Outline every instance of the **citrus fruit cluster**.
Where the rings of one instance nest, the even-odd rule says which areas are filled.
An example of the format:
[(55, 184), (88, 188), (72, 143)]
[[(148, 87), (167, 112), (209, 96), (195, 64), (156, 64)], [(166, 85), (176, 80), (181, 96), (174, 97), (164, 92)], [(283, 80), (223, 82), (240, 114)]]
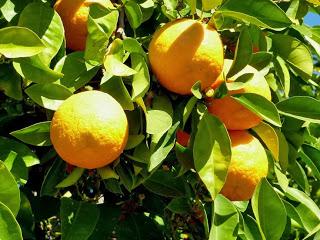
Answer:
[[(64, 160), (73, 165), (90, 169), (104, 166), (116, 160), (124, 149), (128, 138), (128, 124), (125, 113), (120, 104), (108, 94), (98, 91), (89, 91), (76, 94), (64, 101), (55, 113), (51, 125), (51, 140), (57, 152)], [(213, 27), (196, 20), (186, 19), (180, 19), (166, 24), (155, 32), (149, 46), (149, 58), (152, 71), (161, 85), (171, 92), (182, 95), (191, 95), (191, 89), (198, 81), (201, 85), (201, 91), (210, 88), (217, 89), (224, 81), (224, 77), (232, 65), (232, 60), (224, 60), (224, 48), (218, 33)], [(250, 199), (258, 182), (268, 174), (268, 163), (267, 156), (263, 147), (257, 138), (249, 134), (247, 130), (261, 123), (261, 118), (234, 100), (231, 95), (239, 93), (255, 93), (261, 95), (270, 100), (271, 94), (264, 76), (251, 66), (247, 66), (240, 73), (225, 81), (230, 84), (238, 77), (246, 73), (253, 73), (253, 78), (240, 89), (229, 91), (227, 95), (221, 99), (211, 98), (206, 100), (208, 111), (221, 120), (229, 131), (232, 144), (232, 157), (225, 184), (220, 192), (231, 200), (245, 200)], [(87, 36), (87, 21), (90, 3), (100, 3), (104, 1), (74, 0), (58, 0), (54, 7), (61, 17), (65, 28), (66, 42), (68, 48), (74, 50), (84, 50)], [(189, 135), (180, 131), (177, 137), (181, 145), (188, 146), (189, 142)]]

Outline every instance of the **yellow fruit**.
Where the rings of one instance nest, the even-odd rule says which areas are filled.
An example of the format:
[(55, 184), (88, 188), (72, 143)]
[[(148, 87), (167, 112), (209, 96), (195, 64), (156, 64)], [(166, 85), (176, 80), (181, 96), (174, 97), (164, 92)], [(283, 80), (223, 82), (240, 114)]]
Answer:
[(212, 27), (195, 20), (187, 19), (180, 19), (166, 24), (155, 33), (149, 46), (149, 58), (153, 72), (162, 86), (175, 93), (184, 95), (191, 93), (190, 89), (197, 81), (201, 81), (201, 86), (203, 90), (210, 86), (215, 81), (222, 71), (223, 63), (223, 46), (221, 40), (217, 31)]
[(226, 181), (221, 191), (224, 196), (233, 201), (240, 201), (249, 200), (252, 196), (255, 189), (261, 178), (266, 177), (268, 173), (268, 159), (265, 151), (261, 143), (256, 138), (251, 135), (246, 131), (230, 131), (229, 134), (231, 139), (232, 145), (232, 156), (230, 164), (227, 175)]
[(97, 3), (106, 4), (106, 0), (59, 0), (55, 3), (54, 8), (60, 16), (62, 20), (64, 26), (66, 39), (66, 43), (68, 48), (76, 51), (84, 51), (86, 44), (86, 40), (88, 32), (87, 29), (87, 22), (89, 11), (89, 6), (93, 3)]
[(62, 103), (55, 113), (51, 122), (50, 137), (53, 145), (60, 157), (70, 164), (80, 167), (90, 169), (102, 167), (117, 159), (122, 152), (126, 144), (128, 136), (128, 124), (126, 116), (120, 104), (113, 98), (109, 94), (98, 91), (88, 91), (73, 95)]
[[(243, 130), (251, 128), (257, 126), (262, 120), (261, 118), (230, 97), (230, 95), (241, 93), (253, 93), (258, 94), (264, 97), (269, 100), (271, 100), (271, 93), (268, 84), (263, 75), (254, 68), (248, 65), (241, 71), (237, 74), (231, 78), (226, 81), (228, 82), (232, 82), (240, 76), (246, 73), (253, 73), (254, 75), (252, 79), (246, 83), (244, 87), (241, 89), (230, 91), (228, 92), (228, 96), (220, 99), (208, 99), (208, 109), (210, 113), (218, 117), (225, 125), (227, 129), (232, 130)], [(224, 71), (225, 75), (229, 70), (232, 64), (232, 60), (225, 59)], [(220, 76), (216, 83), (213, 84), (212, 88), (217, 88), (219, 84), (223, 83), (223, 80)]]

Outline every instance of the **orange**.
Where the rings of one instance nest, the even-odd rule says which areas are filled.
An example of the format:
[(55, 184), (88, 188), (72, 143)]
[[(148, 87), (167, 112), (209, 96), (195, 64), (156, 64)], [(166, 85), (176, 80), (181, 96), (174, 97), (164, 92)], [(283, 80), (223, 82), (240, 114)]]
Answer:
[(177, 140), (178, 143), (182, 146), (187, 147), (189, 143), (190, 138), (190, 134), (189, 134), (186, 132), (182, 130), (178, 130), (176, 134)]
[[(71, 49), (75, 51), (84, 51), (86, 44), (86, 40), (88, 32), (87, 27), (87, 22), (89, 11), (89, 7), (92, 3), (96, 3), (105, 4), (110, 1), (100, 0), (57, 0), (54, 6), (54, 8), (60, 16), (62, 20), (65, 30), (67, 48)], [(113, 7), (111, 3), (111, 7)]]
[(232, 147), (232, 154), (231, 161), (229, 166), (226, 180), (221, 192), (224, 196), (233, 201), (240, 201), (249, 200), (252, 196), (256, 186), (260, 182), (261, 178), (266, 177), (268, 173), (268, 159), (265, 151), (261, 143), (256, 138), (251, 135), (246, 131), (230, 131), (229, 134), (231, 139)]
[(50, 135), (51, 141), (55, 149), (62, 159), (68, 163), (80, 167), (90, 169), (102, 167), (116, 160), (123, 151), (128, 138), (128, 122), (124, 111), (119, 103), (113, 98), (109, 94), (98, 91), (89, 91), (76, 94), (65, 100), (59, 107), (55, 113), (51, 122)]
[[(227, 96), (220, 99), (208, 99), (208, 108), (209, 112), (219, 118), (225, 125), (227, 129), (232, 130), (243, 130), (251, 128), (257, 126), (262, 120), (261, 118), (251, 111), (229, 96), (238, 93), (253, 93), (258, 94), (264, 97), (268, 100), (271, 100), (271, 92), (267, 82), (263, 75), (254, 68), (248, 65), (241, 71), (230, 79), (227, 79), (227, 82), (232, 82), (240, 76), (246, 73), (253, 73), (254, 75), (252, 79), (245, 83), (244, 87), (240, 89), (229, 91)], [(225, 59), (224, 70), (225, 76), (232, 64), (232, 60)], [(222, 77), (219, 77), (217, 81), (211, 86), (214, 88), (216, 88), (224, 81)]]
[(198, 81), (200, 81), (202, 90), (206, 89), (215, 81), (222, 71), (224, 58), (223, 47), (219, 34), (214, 28), (199, 21), (188, 19), (180, 19), (166, 24), (161, 28), (155, 32), (149, 46), (149, 57), (152, 70), (161, 85), (170, 91), (178, 94), (185, 95), (191, 93), (191, 87)]

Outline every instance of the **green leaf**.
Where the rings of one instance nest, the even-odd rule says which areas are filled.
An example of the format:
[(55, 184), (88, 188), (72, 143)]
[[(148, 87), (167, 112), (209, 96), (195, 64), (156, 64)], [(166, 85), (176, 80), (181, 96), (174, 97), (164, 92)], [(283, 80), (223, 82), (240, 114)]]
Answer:
[(61, 229), (62, 239), (69, 240), (88, 239), (91, 234), (92, 234), (99, 219), (100, 213), (99, 209), (98, 209), (97, 205), (92, 204), (84, 202), (79, 202), (66, 198), (62, 198), (61, 201), (60, 211), (61, 223)]
[(294, 163), (291, 163), (289, 166), (287, 170), (291, 177), (291, 180), (294, 180), (305, 192), (309, 194), (310, 192), (310, 187), (307, 176), (303, 168), (299, 162), (295, 160), (294, 159)]
[[(113, 77), (112, 77), (101, 85), (100, 86), (100, 90), (109, 94), (119, 102), (124, 110), (128, 110), (130, 111), (134, 110), (134, 105), (130, 95), (126, 87), (123, 82), (122, 78), (120, 77), (115, 76)], [(104, 81), (103, 78), (102, 81)]]
[(13, 61), (13, 65), (15, 69), (24, 79), (37, 83), (50, 83), (55, 81), (64, 76), (62, 74), (51, 69), (46, 65), (42, 62), (38, 55), (33, 57), (27, 58), (20, 58), (16, 59)]
[(259, 71), (263, 69), (269, 65), (273, 57), (273, 54), (269, 52), (255, 52), (257, 53), (253, 53), (253, 54), (250, 61), (249, 65), (253, 67)]
[(0, 160), (5, 160), (8, 155), (11, 151), (17, 154), (17, 157), (21, 157), (23, 160), (26, 166), (29, 167), (36, 165), (40, 163), (40, 161), (36, 155), (25, 145), (21, 143), (11, 139), (3, 137), (0, 137)]
[(166, 197), (183, 197), (185, 194), (184, 180), (180, 177), (178, 178), (174, 176), (171, 172), (166, 172), (162, 170), (158, 170), (153, 173), (143, 184), (148, 190), (156, 194)]
[(149, 70), (146, 62), (144, 56), (136, 53), (131, 53), (131, 61), (132, 69), (134, 69), (137, 73), (133, 75), (132, 84), (132, 99), (134, 100), (138, 97), (143, 97), (148, 90), (150, 85), (150, 81)]
[(210, 235), (209, 240), (219, 239), (224, 240), (228, 240), (237, 239), (239, 223), (239, 214), (235, 206), (228, 199), (223, 196), (219, 194), (218, 194), (214, 202), (214, 211), (211, 232), (210, 230)]
[(63, 24), (59, 16), (53, 9), (46, 5), (42, 3), (35, 3), (35, 2), (27, 5), (23, 10), (20, 15), (18, 26), (27, 28), (35, 32), (40, 38), (45, 45), (45, 49), (38, 55), (39, 57), (45, 65), (49, 65), (49, 64), (53, 58), (58, 52), (63, 42), (64, 38), (64, 29)]
[(116, 29), (119, 15), (119, 11), (112, 6), (112, 4), (109, 4), (107, 9), (103, 7), (99, 4), (91, 4), (88, 19), (87, 25), (88, 29), (88, 34), (86, 42), (85, 59), (90, 60), (94, 60), (100, 63), (102, 63), (109, 41), (109, 39), (113, 33)]
[(265, 144), (267, 147), (271, 152), (273, 156), (276, 160), (279, 160), (279, 141), (278, 136), (274, 129), (269, 125), (267, 123), (261, 122), (260, 124), (252, 129), (259, 137)]
[(15, 217), (18, 213), (20, 206), (20, 193), (18, 185), (14, 178), (5, 165), (1, 160), (0, 163), (0, 179), (1, 183), (0, 188), (0, 202), (1, 202), (7, 206), (11, 211)]
[(172, 117), (166, 112), (162, 110), (148, 110), (147, 112), (146, 119), (147, 125), (146, 132), (150, 134), (160, 134), (165, 132), (171, 127), (172, 123)]
[(297, 119), (310, 122), (319, 123), (320, 123), (320, 101), (311, 97), (307, 96), (296, 96), (289, 98), (282, 101), (276, 104), (277, 107), (280, 114), (291, 117)]
[(140, 6), (135, 1), (129, 0), (125, 2), (125, 12), (129, 22), (130, 26), (134, 29), (138, 28), (141, 24), (143, 20), (143, 15)]
[(126, 150), (132, 149), (138, 146), (145, 138), (145, 136), (141, 134), (137, 135), (129, 135), (127, 143), (125, 149)]
[(98, 168), (97, 171), (101, 178), (105, 180), (108, 179), (112, 178), (117, 179), (119, 179), (119, 177), (113, 169), (112, 170), (110, 166), (106, 166), (102, 168)]
[(243, 218), (244, 231), (245, 237), (249, 240), (262, 240), (262, 237), (260, 232), (259, 229), (258, 225), (254, 218), (249, 215), (245, 214), (244, 213)]
[(8, 207), (1, 202), (0, 203), (0, 233), (1, 239), (6, 240), (22, 240), (22, 233), (19, 225), (14, 216)]
[[(144, 60), (148, 61), (148, 59), (147, 55), (139, 42), (135, 39), (130, 37), (126, 37), (123, 41), (123, 46), (124, 50), (130, 53), (136, 53), (141, 55), (146, 59)], [(145, 1), (148, 2), (149, 0)], [(152, 0), (150, 1), (154, 2)]]
[(133, 75), (137, 73), (138, 72), (129, 67), (123, 63), (118, 58), (118, 57), (113, 54), (107, 54), (104, 61), (104, 66), (107, 73), (112, 75), (119, 76), (129, 76)]
[(197, 81), (192, 87), (191, 90), (192, 94), (198, 99), (202, 99), (202, 94), (201, 85), (201, 81)]
[[(197, 12), (196, 11), (197, 0), (185, 0), (185, 1), (190, 7), (191, 11), (191, 15), (193, 15)], [(217, 0), (219, 1), (221, 0)]]
[(265, 239), (272, 240), (276, 240), (280, 239), (285, 229), (287, 219), (285, 207), (280, 198), (269, 183), (264, 177), (260, 182), (255, 191), (252, 200), (252, 207), (253, 211), (258, 223), (260, 231), (264, 235)]
[(270, 0), (258, 0), (260, 1), (252, 0), (243, 1), (240, 5), (238, 0), (227, 0), (216, 12), (217, 14), (221, 14), (225, 16), (231, 17), (241, 21), (249, 22), (260, 27), (269, 28), (276, 30), (281, 30), (288, 27), (292, 24), (290, 20), (286, 15), (281, 9), (280, 7)]
[(83, 52), (74, 52), (67, 55), (60, 59), (56, 65), (54, 69), (55, 71), (64, 74), (57, 83), (64, 86), (73, 92), (84, 86), (95, 76), (99, 69), (99, 67), (89, 61), (85, 60)]
[(284, 60), (279, 56), (277, 56), (274, 60), (274, 66), (277, 74), (280, 79), (282, 87), (284, 91), (285, 95), (285, 97), (287, 97), (289, 96), (290, 88), (290, 74), (288, 69), (286, 65)]
[(274, 52), (279, 55), (282, 59), (286, 61), (293, 70), (295, 72), (304, 79), (307, 80), (312, 77), (313, 67), (313, 63), (311, 54), (307, 46), (305, 45), (297, 39), (293, 37), (286, 35), (280, 34), (276, 34), (271, 36), (272, 40), (272, 47)]
[(250, 110), (255, 113), (260, 117), (272, 124), (276, 126), (281, 127), (281, 123), (278, 111), (274, 104), (262, 96), (252, 93), (241, 93), (243, 94), (238, 94), (232, 95), (232, 99), (233, 98), (238, 102)]
[(28, 144), (34, 145), (37, 146), (49, 146), (51, 145), (50, 136), (50, 121), (45, 121), (47, 122), (42, 122), (31, 125), (22, 129), (11, 132), (10, 134), (20, 140)]
[[(222, 0), (202, 0), (202, 8), (204, 11), (208, 11), (211, 10), (216, 7), (220, 5), (222, 5), (220, 4), (224, 1)], [(195, 0), (193, 4), (196, 5), (196, 1)]]
[(56, 185), (64, 179), (65, 175), (66, 165), (64, 161), (63, 161), (59, 158), (54, 158), (53, 164), (51, 166), (45, 175), (42, 183), (40, 192), (40, 196), (53, 196), (59, 191), (56, 187)]
[(20, 205), (20, 209), (16, 218), (22, 230), (23, 237), (26, 239), (27, 238), (33, 238), (34, 236), (35, 221), (33, 212), (29, 201), (25, 194), (22, 192), (20, 192), (21, 201)]
[(56, 188), (65, 188), (74, 185), (81, 177), (85, 169), (77, 167), (78, 168), (74, 168), (72, 172), (64, 179), (59, 183), (56, 186)]
[(60, 85), (56, 84), (34, 84), (26, 89), (25, 91), (26, 93), (34, 102), (47, 109), (53, 110), (57, 110), (57, 108), (61, 105), (63, 101), (72, 95), (72, 93), (66, 88)]
[(189, 199), (185, 197), (179, 197), (171, 200), (169, 204), (168, 204), (166, 208), (172, 212), (175, 213), (180, 214), (184, 214), (188, 213), (192, 210), (191, 205), (191, 203)]
[(281, 167), (283, 171), (287, 170), (287, 169), (289, 162), (289, 147), (286, 139), (283, 133), (279, 130), (275, 129), (275, 133), (276, 133), (278, 137), (279, 149), (279, 155), (278, 159)]
[(303, 144), (301, 149), (300, 154), (299, 154), (304, 161), (310, 168), (311, 169), (314, 176), (319, 180), (320, 180), (320, 151), (316, 148), (312, 146), (307, 144)]
[(148, 166), (148, 171), (151, 171), (161, 164), (163, 160), (164, 160), (173, 148), (174, 146), (176, 135), (176, 131), (179, 125), (179, 122), (177, 122), (169, 129), (167, 133), (162, 136), (159, 141), (154, 148), (154, 149), (150, 157), (150, 160)]
[(223, 187), (231, 159), (231, 146), (230, 139), (224, 125), (217, 118), (206, 112), (203, 116), (198, 125), (198, 129), (196, 134), (193, 148), (193, 152), (195, 168), (211, 195), (213, 200)]
[(239, 72), (248, 65), (251, 59), (252, 53), (252, 41), (248, 27), (244, 27), (240, 33), (237, 43), (235, 56), (231, 66), (227, 74), (227, 79), (230, 78)]
[(41, 52), (45, 49), (45, 46), (40, 39), (34, 32), (27, 28), (22, 27), (18, 27), (12, 26), (13, 27), (8, 27), (0, 29), (0, 54), (4, 55), (5, 57), (10, 58), (28, 57), (33, 56)]
[(8, 96), (17, 100), (22, 100), (21, 77), (17, 74), (12, 66), (12, 64), (0, 64), (0, 90), (4, 92), (4, 94)]
[(288, 198), (298, 203), (299, 204), (295, 207), (300, 217), (305, 228), (308, 232), (312, 231), (318, 225), (320, 221), (320, 210), (316, 203), (307, 195), (303, 192), (297, 189), (292, 188), (288, 186), (285, 193)]
[(309, 239), (311, 240), (311, 239), (311, 237), (315, 237), (313, 238), (312, 239), (314, 240), (318, 240), (320, 236), (320, 224), (316, 227), (304, 238), (302, 239), (305, 240)]
[(190, 115), (196, 104), (198, 100), (197, 98), (193, 96), (193, 97), (190, 98), (187, 103), (183, 110), (183, 124), (182, 128), (184, 128), (185, 125), (190, 116)]

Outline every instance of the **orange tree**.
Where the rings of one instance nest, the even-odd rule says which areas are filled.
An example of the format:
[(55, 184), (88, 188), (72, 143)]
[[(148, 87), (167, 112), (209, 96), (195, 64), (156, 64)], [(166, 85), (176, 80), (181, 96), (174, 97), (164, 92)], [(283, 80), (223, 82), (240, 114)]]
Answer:
[(103, 0), (0, 0), (0, 240), (34, 239), (75, 239), (79, 240), (128, 239), (192, 239), (243, 240), (320, 239), (320, 103), (319, 99), (320, 61), (320, 27), (310, 27), (303, 22), (309, 12), (320, 15), (319, 0)]

